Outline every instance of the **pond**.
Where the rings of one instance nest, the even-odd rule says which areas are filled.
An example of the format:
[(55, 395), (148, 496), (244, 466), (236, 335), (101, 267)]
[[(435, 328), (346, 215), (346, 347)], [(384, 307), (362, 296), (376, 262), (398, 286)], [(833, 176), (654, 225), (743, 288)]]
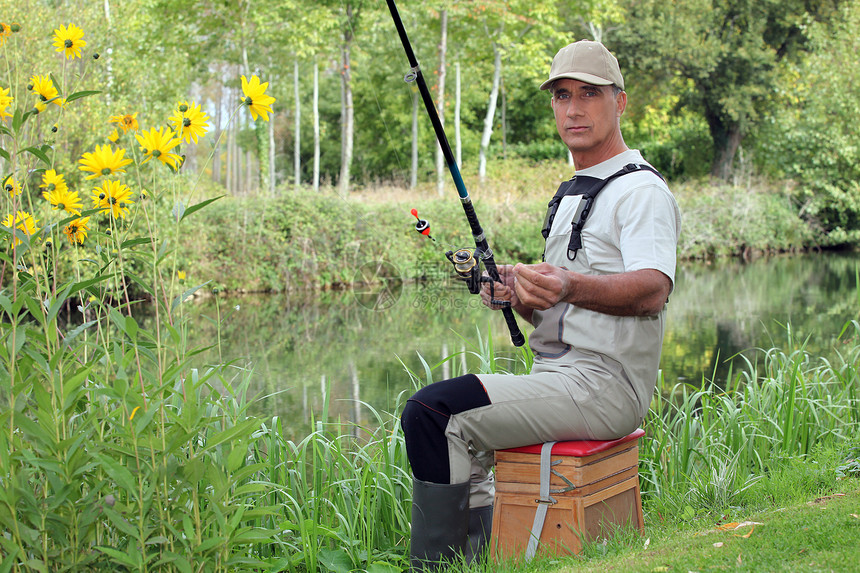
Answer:
[[(314, 292), (304, 296), (256, 295), (205, 300), (189, 307), (200, 317), (191, 321), (190, 338), (195, 345), (216, 345), (207, 355), (209, 360), (235, 361), (237, 381), (245, 368), (250, 368), (250, 396), (255, 397), (251, 410), (265, 418), (278, 415), (295, 436), (306, 434), (313, 420), (338, 418), (345, 423), (374, 424), (374, 411), (391, 413), (412, 390), (407, 367), (424, 379), (423, 360), (432, 367), (434, 381), (474, 368), (478, 360), (468, 352), (489, 338), (499, 354), (516, 359), (517, 354), (508, 337), (501, 313), (488, 311), (460, 282), (445, 279), (413, 284), (390, 282), (383, 285), (340, 292)], [(680, 382), (699, 386), (704, 380), (723, 385), (733, 369), (743, 367), (738, 354), (755, 357), (754, 348), (796, 348), (808, 338), (807, 349), (814, 354), (830, 353), (845, 321), (860, 318), (860, 290), (857, 285), (860, 252), (784, 256), (747, 261), (687, 262), (679, 266), (675, 291), (670, 298), (668, 321), (661, 363), (664, 393)], [(379, 276), (396, 274), (390, 268)], [(531, 328), (520, 320), (525, 333)], [(443, 358), (454, 356), (440, 366)]]

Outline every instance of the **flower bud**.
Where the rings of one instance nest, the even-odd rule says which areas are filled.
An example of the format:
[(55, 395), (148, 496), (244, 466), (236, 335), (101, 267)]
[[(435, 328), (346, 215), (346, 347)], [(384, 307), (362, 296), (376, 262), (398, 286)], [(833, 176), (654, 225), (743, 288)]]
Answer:
[(181, 113), (185, 113), (188, 109), (188, 106), (184, 104), (181, 104), (178, 109)]
[(100, 54), (96, 52), (92, 56), (94, 60), (98, 60), (100, 58)]
[(20, 32), (21, 28), (20, 24), (16, 23), (12, 23), (10, 27), (11, 31), (14, 33)]

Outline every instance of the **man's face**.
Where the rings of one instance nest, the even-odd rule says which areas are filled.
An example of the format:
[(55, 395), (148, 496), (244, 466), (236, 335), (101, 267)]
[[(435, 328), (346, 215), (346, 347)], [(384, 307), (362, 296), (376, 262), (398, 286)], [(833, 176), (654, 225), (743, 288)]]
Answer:
[(594, 156), (594, 161), (588, 161), (589, 164), (595, 164), (609, 157), (601, 158), (604, 152), (613, 150), (619, 142), (624, 143), (620, 133), (619, 119), (626, 105), (626, 95), (623, 91), (615, 97), (613, 86), (597, 86), (571, 79), (560, 79), (554, 85), (552, 102), (557, 128), (561, 138), (574, 155)]

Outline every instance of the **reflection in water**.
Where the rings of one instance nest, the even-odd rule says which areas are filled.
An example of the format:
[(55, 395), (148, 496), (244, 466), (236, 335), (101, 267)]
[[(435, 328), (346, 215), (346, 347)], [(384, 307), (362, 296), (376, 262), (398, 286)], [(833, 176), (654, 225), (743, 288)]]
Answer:
[[(458, 375), (478, 363), (470, 353), (478, 342), (477, 330), (485, 339), (489, 328), (496, 350), (513, 357), (514, 353), (501, 314), (488, 311), (461, 285), (405, 285), (394, 305), (366, 305), (351, 292), (311, 293), (306, 299), (280, 295), (244, 296), (235, 300), (206, 300), (193, 306), (193, 311), (210, 319), (192, 320), (190, 338), (198, 346), (216, 343), (220, 326), (220, 348), (210, 351), (208, 360), (234, 360), (253, 369), (251, 392), (258, 397), (252, 411), (265, 417), (279, 415), (296, 436), (306, 434), (312, 419), (318, 419), (328, 400), (328, 417), (361, 424), (374, 423), (372, 412), (361, 401), (380, 412), (393, 412), (411, 391), (407, 368), (425, 380), (425, 368), (431, 368), (434, 381)], [(856, 278), (860, 255), (852, 253), (781, 257), (748, 262), (685, 263), (679, 268), (675, 291), (671, 296), (662, 365), (667, 390), (679, 381), (699, 385), (704, 378), (722, 385), (732, 370), (740, 368), (739, 353), (755, 359), (754, 348), (789, 347), (786, 325), (790, 323), (795, 348), (809, 336), (808, 349), (814, 353), (828, 353), (846, 320), (857, 319), (860, 303)]]

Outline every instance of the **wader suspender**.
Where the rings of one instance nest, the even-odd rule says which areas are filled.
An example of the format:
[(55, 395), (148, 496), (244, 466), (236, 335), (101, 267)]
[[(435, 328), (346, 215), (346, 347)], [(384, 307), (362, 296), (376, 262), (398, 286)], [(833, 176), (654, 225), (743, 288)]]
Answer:
[[(604, 179), (587, 176), (574, 176), (571, 180), (563, 182), (549, 204), (541, 233), (546, 241), (550, 231), (561, 200), (566, 196), (583, 195), (572, 219), (572, 227), (567, 256), (570, 261), (575, 260), (577, 252), (582, 246), (581, 232), (596, 196), (609, 182), (620, 176), (642, 170), (647, 170), (652, 172), (662, 179), (662, 175), (652, 167), (648, 165), (630, 163), (615, 173)], [(545, 261), (545, 251), (541, 259)]]

